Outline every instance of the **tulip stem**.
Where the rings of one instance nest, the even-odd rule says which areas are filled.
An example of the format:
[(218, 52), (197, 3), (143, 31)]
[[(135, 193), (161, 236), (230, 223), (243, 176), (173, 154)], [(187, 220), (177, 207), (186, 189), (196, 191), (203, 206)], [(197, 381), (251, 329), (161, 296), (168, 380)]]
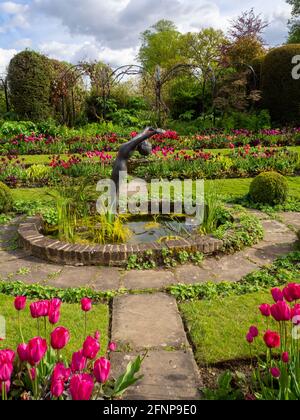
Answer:
[(20, 316), (20, 311), (18, 311), (18, 323), (20, 336), (23, 343), (24, 345), (25, 343), (25, 342), (22, 332), (22, 330)]
[(85, 316), (85, 334), (84, 338), (88, 337), (87, 336), (87, 312), (84, 312)]
[(2, 399), (3, 401), (7, 400), (6, 390), (6, 386), (5, 382), (2, 382)]
[(47, 340), (47, 324), (46, 317), (44, 317), (44, 327), (45, 337)]

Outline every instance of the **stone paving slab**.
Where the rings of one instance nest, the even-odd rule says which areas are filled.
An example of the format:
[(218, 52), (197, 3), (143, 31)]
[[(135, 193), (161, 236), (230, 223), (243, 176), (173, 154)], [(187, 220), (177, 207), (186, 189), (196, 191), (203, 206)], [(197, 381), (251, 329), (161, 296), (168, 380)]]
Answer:
[[(197, 366), (194, 360), (192, 351), (189, 349), (185, 351), (150, 351), (143, 362), (141, 372), (145, 376), (128, 390), (124, 397), (125, 400), (199, 400), (200, 396), (199, 389), (202, 385)], [(128, 363), (136, 358), (137, 354), (125, 354), (117, 352), (112, 355), (113, 375), (118, 376), (124, 371)]]
[(133, 270), (126, 272), (122, 279), (122, 285), (126, 288), (130, 290), (141, 290), (151, 288), (159, 289), (175, 283), (175, 278), (174, 274), (170, 271), (154, 270)]
[(118, 297), (114, 299), (113, 304), (112, 335), (112, 339), (117, 342), (121, 343), (121, 347), (129, 348), (133, 350), (150, 349), (160, 349), (167, 348), (180, 349), (188, 344), (183, 325), (177, 306), (176, 300), (172, 297), (163, 293), (158, 293), (154, 294), (128, 295)]
[(281, 217), (285, 224), (292, 226), (297, 230), (300, 230), (300, 213), (298, 212), (287, 212), (283, 213), (280, 213), (280, 217)]

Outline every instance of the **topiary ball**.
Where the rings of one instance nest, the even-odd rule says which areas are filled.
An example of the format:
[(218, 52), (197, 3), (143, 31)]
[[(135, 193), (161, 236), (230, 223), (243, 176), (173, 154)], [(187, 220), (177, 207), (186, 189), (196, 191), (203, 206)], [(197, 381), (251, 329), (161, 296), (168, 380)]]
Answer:
[(4, 213), (9, 211), (11, 210), (13, 201), (11, 192), (9, 187), (7, 187), (4, 183), (0, 182), (0, 213)]
[(282, 204), (286, 201), (288, 197), (289, 189), (288, 183), (285, 177), (280, 174), (276, 172), (264, 172), (257, 176), (251, 183), (250, 188), (249, 194), (251, 199), (256, 203), (267, 204), (273, 206), (277, 204)]

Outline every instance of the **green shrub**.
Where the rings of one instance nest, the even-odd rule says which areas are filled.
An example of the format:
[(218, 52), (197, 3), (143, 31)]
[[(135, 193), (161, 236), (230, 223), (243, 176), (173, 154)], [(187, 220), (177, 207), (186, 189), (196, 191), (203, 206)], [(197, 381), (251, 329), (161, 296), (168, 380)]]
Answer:
[(287, 201), (288, 195), (289, 190), (288, 183), (284, 176), (276, 172), (264, 172), (259, 175), (253, 180), (251, 184), (249, 193), (252, 200), (256, 203), (260, 203), (272, 205), (281, 204), (285, 203)]
[(13, 201), (11, 193), (9, 187), (8, 187), (4, 184), (1, 181), (0, 183), (0, 213), (4, 213), (9, 211), (10, 209), (11, 211)]
[(295, 66), (292, 62), (294, 56), (300, 55), (300, 44), (292, 44), (271, 50), (267, 55), (264, 61), (262, 71), (262, 81), (263, 101), (264, 105), (270, 112), (272, 119), (277, 122), (288, 123), (298, 123), (300, 116), (300, 108), (299, 104), (300, 90), (300, 82), (292, 77), (292, 71)]
[(46, 120), (51, 116), (52, 112), (50, 104), (52, 73), (51, 61), (46, 57), (35, 52), (26, 50), (16, 55), (10, 62), (8, 70), (8, 79), (11, 102), (15, 111), (19, 118), (26, 120), (37, 121)]

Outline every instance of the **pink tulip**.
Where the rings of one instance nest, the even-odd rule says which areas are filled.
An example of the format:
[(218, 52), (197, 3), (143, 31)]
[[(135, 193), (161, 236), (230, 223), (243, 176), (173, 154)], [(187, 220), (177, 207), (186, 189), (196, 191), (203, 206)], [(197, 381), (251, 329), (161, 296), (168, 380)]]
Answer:
[(282, 355), (282, 361), (287, 364), (288, 362), (289, 364), (289, 354), (288, 352), (284, 352)]
[(298, 284), (292, 283), (283, 289), (283, 294), (286, 301), (290, 303), (292, 302), (300, 299), (300, 285)]
[(102, 357), (95, 362), (93, 371), (94, 375), (96, 378), (97, 382), (102, 383), (102, 384), (106, 382), (109, 376), (110, 372), (111, 365), (110, 361), (103, 357)]
[(53, 325), (57, 324), (59, 322), (60, 318), (60, 311), (58, 310), (50, 310), (49, 315), (49, 322)]
[(67, 382), (71, 374), (71, 370), (66, 368), (65, 367), (63, 363), (57, 363), (53, 371), (52, 377), (51, 380), (51, 393), (54, 397), (58, 398), (63, 394), (65, 387), (65, 382)]
[(259, 332), (256, 326), (251, 326), (249, 330), (249, 332), (252, 336), (254, 338), (258, 337), (259, 333)]
[(277, 332), (267, 331), (264, 336), (264, 341), (268, 348), (276, 348), (280, 347), (280, 343), (281, 341), (280, 336)]
[(86, 367), (87, 360), (85, 356), (84, 358), (83, 351), (84, 350), (80, 350), (80, 351), (73, 353), (72, 358), (71, 369), (73, 373), (78, 372), (82, 372)]
[(73, 400), (90, 400), (94, 387), (94, 382), (92, 376), (91, 376), (87, 374), (77, 374), (72, 377), (70, 383), (70, 392)]
[(81, 301), (81, 305), (82, 311), (87, 312), (89, 312), (91, 310), (92, 306), (92, 300), (88, 298), (83, 298)]
[(27, 345), (23, 343), (18, 345), (17, 350), (18, 355), (21, 362), (24, 362), (28, 361), (28, 356)]
[(83, 354), (86, 358), (91, 360), (95, 359), (100, 349), (100, 345), (98, 341), (94, 338), (90, 336), (88, 336), (85, 341), (83, 345)]
[(51, 381), (51, 385), (50, 390), (53, 397), (59, 398), (63, 393), (65, 389), (65, 386), (63, 381), (58, 379), (59, 380), (52, 379)]
[(13, 370), (13, 364), (15, 356), (14, 352), (10, 350), (0, 350), (0, 380), (1, 382), (5, 382), (10, 381)]
[(112, 352), (116, 351), (117, 347), (117, 344), (114, 342), (110, 342), (108, 346), (108, 350)]
[(27, 348), (28, 358), (29, 363), (33, 366), (39, 364), (45, 355), (47, 351), (47, 342), (46, 340), (41, 338), (42, 337), (36, 337), (34, 338), (28, 342)]
[(273, 288), (271, 291), (272, 296), (274, 300), (276, 303), (280, 301), (283, 301), (284, 299), (284, 297), (282, 291), (278, 288)]
[(26, 305), (26, 297), (24, 296), (19, 296), (15, 298), (14, 305), (16, 310), (19, 311), (24, 310)]
[(40, 301), (31, 303), (30, 308), (30, 310), (32, 318), (37, 319), (35, 318), (45, 317), (49, 315), (49, 312), (50, 302), (46, 300), (42, 300), (44, 301)]
[(68, 330), (66, 328), (62, 327), (57, 327), (51, 334), (51, 344), (52, 348), (56, 350), (60, 350), (64, 348), (68, 343), (70, 339), (70, 334)]
[(259, 308), (260, 311), (262, 315), (266, 317), (270, 317), (271, 313), (271, 309), (269, 304), (262, 304)]
[(279, 377), (280, 379), (281, 373), (280, 369), (275, 367), (276, 368), (272, 368), (271, 367), (270, 372), (273, 377), (278, 379)]
[(279, 322), (282, 321), (287, 321), (291, 320), (291, 314), (292, 316), (291, 310), (287, 303), (283, 301), (278, 301), (277, 303), (271, 306), (271, 313), (274, 319)]

